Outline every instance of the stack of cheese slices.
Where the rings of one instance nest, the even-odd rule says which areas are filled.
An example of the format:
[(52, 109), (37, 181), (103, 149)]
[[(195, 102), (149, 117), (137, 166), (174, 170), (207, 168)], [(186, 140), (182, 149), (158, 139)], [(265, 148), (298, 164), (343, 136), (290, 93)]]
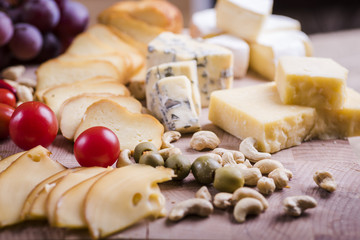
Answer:
[(100, 14), (99, 21), (106, 24), (95, 24), (82, 34), (78, 35), (65, 53), (57, 58), (41, 64), (37, 71), (36, 98), (48, 105), (55, 113), (58, 119), (61, 133), (68, 139), (75, 140), (84, 131), (90, 127), (100, 125), (110, 128), (118, 137), (121, 144), (121, 149), (128, 149), (133, 150), (138, 143), (145, 141), (151, 141), (159, 149), (161, 145), (161, 139), (164, 129), (157, 119), (149, 115), (141, 113), (142, 105), (136, 98), (141, 99), (145, 97), (144, 85), (145, 77), (145, 53), (148, 43), (160, 33), (166, 31), (178, 32), (182, 30), (182, 16), (180, 11), (170, 3), (160, 0), (152, 1), (124, 1), (111, 7)]

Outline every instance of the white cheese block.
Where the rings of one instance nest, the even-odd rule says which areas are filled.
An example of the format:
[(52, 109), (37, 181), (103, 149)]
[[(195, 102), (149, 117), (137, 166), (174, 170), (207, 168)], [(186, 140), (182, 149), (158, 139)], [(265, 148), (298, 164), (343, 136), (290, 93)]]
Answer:
[(233, 76), (233, 55), (231, 51), (225, 48), (212, 44), (196, 41), (187, 36), (172, 33), (168, 32), (164, 32), (148, 44), (147, 66), (150, 67), (158, 65), (163, 63), (183, 61), (193, 60), (197, 60), (197, 70), (200, 94), (202, 107), (207, 107), (209, 103), (211, 91), (229, 88), (232, 86)]
[(256, 72), (263, 76), (269, 80), (274, 80), (275, 75), (275, 71), (277, 64), (279, 58), (285, 56), (312, 56), (312, 47), (311, 42), (307, 35), (300, 31), (294, 30), (292, 31), (279, 31), (264, 33), (261, 34), (257, 41), (250, 44), (250, 68)]
[(147, 73), (146, 78), (146, 94), (147, 108), (159, 119), (161, 119), (161, 112), (156, 110), (159, 110), (158, 104), (158, 96), (155, 87), (155, 83), (163, 78), (167, 77), (184, 75), (190, 80), (191, 84), (191, 93), (197, 115), (200, 115), (201, 109), (201, 103), (199, 90), (198, 86), (198, 82), (196, 61), (192, 59), (192, 61), (172, 62), (158, 65), (150, 68)]
[(245, 76), (247, 72), (249, 64), (250, 52), (250, 48), (247, 42), (241, 39), (234, 36), (227, 34), (223, 34), (225, 35), (221, 35), (209, 38), (205, 40), (206, 42), (219, 45), (223, 47), (227, 48), (233, 52), (234, 60), (234, 68), (233, 66), (234, 73), (234, 77), (237, 78), (241, 78)]
[(249, 41), (255, 41), (260, 33), (268, 15), (272, 13), (273, 0), (222, 0), (217, 2), (216, 9), (216, 15), (217, 27), (231, 34), (239, 37)]
[(216, 13), (215, 9), (211, 8), (213, 9), (208, 9), (197, 12), (195, 12), (192, 16), (190, 26), (190, 35), (194, 38), (205, 38), (215, 36), (220, 34), (224, 32), (223, 30), (219, 29), (216, 25)]
[(183, 76), (178, 76), (174, 77), (167, 77), (160, 80), (155, 83), (155, 87), (157, 94), (159, 104), (157, 104), (158, 110), (161, 114), (161, 119), (167, 131), (178, 131), (182, 133), (195, 132), (200, 130), (199, 118), (198, 118), (192, 98), (192, 90), (191, 86), (190, 81), (187, 77)]
[(272, 14), (267, 17), (267, 18), (263, 26), (262, 33), (267, 32), (279, 31), (290, 30), (301, 30), (301, 25), (299, 21), (295, 19), (285, 16)]

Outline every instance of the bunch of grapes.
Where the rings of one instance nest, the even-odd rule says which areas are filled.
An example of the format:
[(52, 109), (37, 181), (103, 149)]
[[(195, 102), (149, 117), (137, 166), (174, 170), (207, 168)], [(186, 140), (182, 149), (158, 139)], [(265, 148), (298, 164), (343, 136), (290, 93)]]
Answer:
[(88, 23), (89, 16), (87, 8), (79, 2), (68, 0), (0, 0), (0, 69), (12, 64), (23, 63), (39, 63), (55, 57), (64, 51), (68, 47), (75, 36), (84, 31)]

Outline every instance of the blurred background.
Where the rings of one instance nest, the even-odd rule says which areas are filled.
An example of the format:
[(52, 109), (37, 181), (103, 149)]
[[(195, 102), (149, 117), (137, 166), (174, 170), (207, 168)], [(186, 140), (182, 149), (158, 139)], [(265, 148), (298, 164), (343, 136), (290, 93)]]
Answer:
[[(301, 22), (303, 31), (308, 34), (314, 33), (336, 31), (346, 29), (360, 28), (360, 0), (274, 0), (273, 14), (285, 15), (296, 19)], [(180, 8), (184, 14), (185, 26), (188, 26), (190, 17), (193, 12), (212, 7), (216, 4), (216, 0), (168, 0)], [(102, 10), (120, 0), (78, 0), (88, 7), (91, 13), (91, 23), (96, 22), (96, 15)]]

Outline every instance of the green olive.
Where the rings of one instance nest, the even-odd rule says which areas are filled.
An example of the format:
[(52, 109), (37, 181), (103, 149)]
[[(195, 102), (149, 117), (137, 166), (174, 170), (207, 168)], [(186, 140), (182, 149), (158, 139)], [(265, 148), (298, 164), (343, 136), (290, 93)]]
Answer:
[(140, 157), (139, 162), (141, 164), (149, 165), (154, 167), (159, 166), (164, 166), (164, 161), (160, 154), (155, 152), (149, 152), (144, 154)]
[(148, 142), (142, 142), (137, 145), (134, 150), (134, 159), (136, 163), (138, 163), (141, 156), (144, 152), (148, 151), (157, 152), (158, 150), (152, 143)]
[(237, 189), (244, 186), (244, 177), (240, 169), (235, 166), (228, 165), (230, 166), (225, 166), (221, 168), (218, 168), (215, 172), (214, 184), (213, 184), (216, 189), (221, 192), (227, 192), (232, 193)]
[(165, 162), (165, 167), (173, 169), (176, 176), (176, 177), (171, 178), (174, 180), (182, 180), (186, 177), (187, 177), (190, 172), (191, 164), (190, 160), (183, 155), (179, 154), (173, 154), (175, 155), (171, 155)]
[(192, 163), (191, 170), (196, 180), (197, 181), (202, 184), (209, 184), (213, 182), (214, 178), (215, 170), (221, 167), (220, 163), (218, 163), (215, 159), (210, 156), (203, 156), (199, 157)]

